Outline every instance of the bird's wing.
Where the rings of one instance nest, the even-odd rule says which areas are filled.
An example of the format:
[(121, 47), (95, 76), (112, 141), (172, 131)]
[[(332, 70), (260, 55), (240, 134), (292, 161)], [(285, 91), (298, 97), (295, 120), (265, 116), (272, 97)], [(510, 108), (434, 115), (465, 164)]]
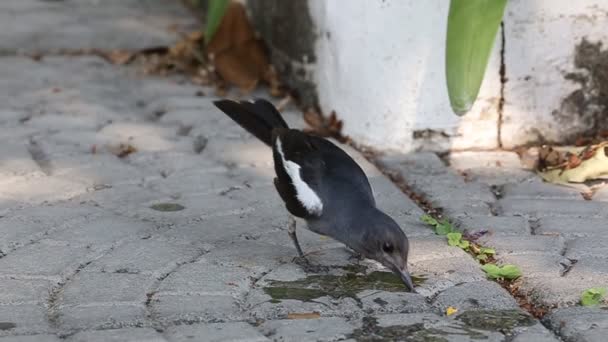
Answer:
[(334, 196), (343, 196), (342, 190), (347, 191), (357, 197), (357, 201), (362, 201), (375, 206), (371, 187), (365, 174), (356, 162), (341, 149), (326, 139), (310, 135), (296, 130), (279, 129), (274, 131), (273, 144), (273, 151), (276, 175), (275, 185), (288, 210), (294, 215), (302, 218), (320, 217), (323, 213), (326, 206), (333, 203), (324, 203), (336, 198), (336, 202), (343, 202)]
[(324, 164), (321, 153), (312, 142), (310, 135), (296, 130), (279, 129), (274, 131), (272, 144), (276, 175), (275, 186), (278, 192), (285, 203), (287, 208), (293, 215), (304, 218), (322, 216), (324, 203), (319, 194), (324, 168)]

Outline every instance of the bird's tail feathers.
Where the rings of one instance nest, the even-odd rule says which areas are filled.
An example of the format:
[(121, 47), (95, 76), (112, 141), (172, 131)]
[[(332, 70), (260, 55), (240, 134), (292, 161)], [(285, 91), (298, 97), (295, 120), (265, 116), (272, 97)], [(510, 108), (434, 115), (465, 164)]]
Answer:
[(242, 101), (238, 102), (230, 100), (223, 100), (213, 101), (214, 105), (222, 111), (243, 128), (269, 146), (272, 144), (272, 131), (276, 128), (288, 128), (288, 126), (277, 109), (269, 102), (263, 99), (258, 99), (253, 102)]

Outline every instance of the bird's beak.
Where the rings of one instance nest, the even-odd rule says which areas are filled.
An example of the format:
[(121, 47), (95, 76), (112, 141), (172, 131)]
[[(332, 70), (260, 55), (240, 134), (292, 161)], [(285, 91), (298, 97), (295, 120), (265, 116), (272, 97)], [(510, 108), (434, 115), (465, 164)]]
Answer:
[(402, 270), (395, 266), (392, 270), (396, 274), (400, 277), (409, 291), (409, 292), (416, 293), (412, 279), (410, 274), (406, 267)]

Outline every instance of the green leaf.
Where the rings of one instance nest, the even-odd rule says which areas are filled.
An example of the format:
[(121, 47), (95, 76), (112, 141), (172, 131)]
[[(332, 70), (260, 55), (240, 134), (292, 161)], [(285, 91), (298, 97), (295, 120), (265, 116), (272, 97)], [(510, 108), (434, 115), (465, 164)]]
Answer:
[(465, 250), (467, 250), (468, 249), (470, 245), (469, 241), (465, 240), (461, 240), (459, 244), (459, 247)]
[(489, 255), (494, 255), (496, 253), (494, 249), (492, 248), (484, 247), (480, 247), (480, 254)]
[(446, 235), (453, 232), (453, 230), (452, 226), (449, 222), (445, 221), (442, 221), (436, 225), (435, 230), (436, 234), (441, 235)]
[(451, 106), (456, 115), (464, 115), (473, 105), (476, 99), (482, 82), (498, 29), (502, 19), (507, 0), (451, 0), (448, 17), (446, 47), (446, 76), (448, 92)]
[(605, 295), (606, 295), (607, 289), (605, 288), (591, 288), (584, 291), (581, 296), (581, 305), (586, 306), (595, 306), (601, 304)]
[(230, 2), (230, 0), (210, 0), (208, 9), (206, 25), (205, 32), (205, 40), (207, 43), (211, 41), (218, 28), (227, 9)]
[(481, 267), (484, 272), (486, 272), (487, 276), (492, 279), (505, 279), (512, 280), (517, 278), (521, 276), (521, 272), (517, 266), (509, 264), (501, 266), (500, 267), (496, 265), (492, 264), (486, 264)]
[(508, 264), (503, 266), (502, 265), (500, 273), (502, 277), (502, 278), (511, 280), (519, 278), (521, 276), (521, 272), (517, 266)]
[(438, 221), (434, 218), (431, 216), (427, 214), (424, 215), (420, 217), (422, 218), (420, 218), (422, 222), (429, 225), (436, 226), (438, 223)]
[(497, 265), (491, 264), (486, 264), (481, 267), (484, 272), (486, 272), (487, 276), (492, 279), (496, 279), (500, 278), (500, 269)]
[(459, 246), (460, 242), (461, 242), (462, 234), (460, 233), (456, 233), (452, 232), (447, 234), (448, 241), (448, 245), (453, 246)]
[(483, 261), (486, 261), (488, 258), (489, 257), (485, 254), (479, 254), (476, 256), (477, 260)]

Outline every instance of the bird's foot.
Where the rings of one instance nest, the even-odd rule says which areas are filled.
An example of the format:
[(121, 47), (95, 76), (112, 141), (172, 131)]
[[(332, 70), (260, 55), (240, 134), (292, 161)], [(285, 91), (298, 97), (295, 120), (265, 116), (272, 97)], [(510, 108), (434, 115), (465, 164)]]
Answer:
[(294, 257), (293, 262), (301, 267), (307, 273), (325, 273), (329, 271), (329, 267), (321, 265), (317, 265), (313, 264), (304, 256), (297, 256), (299, 257)]

